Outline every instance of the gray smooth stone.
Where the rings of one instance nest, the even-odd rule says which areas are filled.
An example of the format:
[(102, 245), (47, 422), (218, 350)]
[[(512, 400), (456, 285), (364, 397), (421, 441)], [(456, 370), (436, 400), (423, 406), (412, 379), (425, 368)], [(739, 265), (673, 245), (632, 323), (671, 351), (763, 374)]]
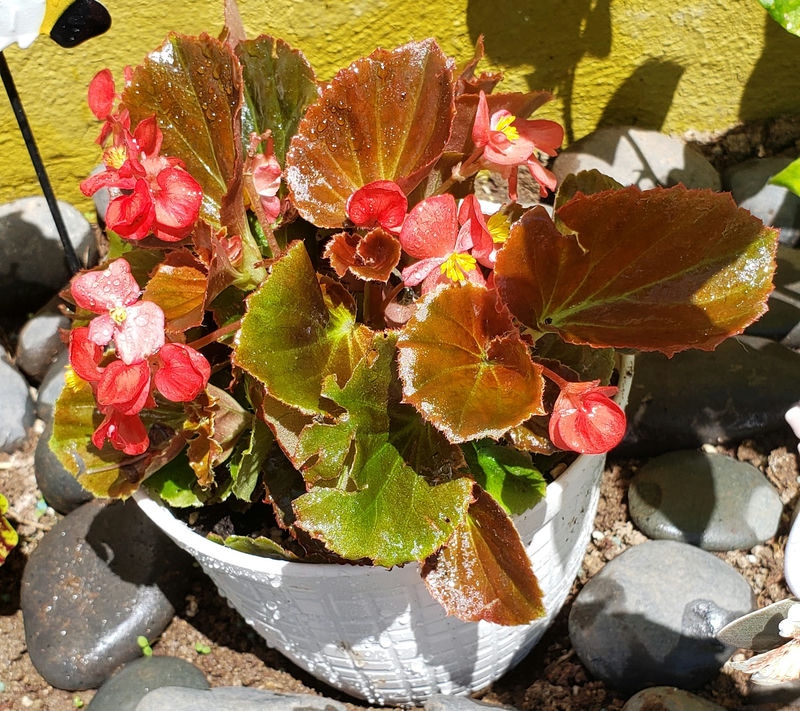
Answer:
[(661, 455), (646, 462), (632, 479), (628, 492), (629, 510), (633, 523), (649, 538), (682, 541), (710, 551), (724, 551), (750, 548), (774, 536), (779, 525), (783, 507), (779, 494), (758, 469), (747, 463), (722, 455), (693, 450), (682, 450)]
[(678, 688), (667, 686), (659, 686), (645, 689), (638, 692), (627, 701), (623, 707), (622, 711), (726, 711), (724, 707)]
[(24, 377), (9, 361), (4, 351), (0, 355), (0, 422), (0, 451), (7, 452), (12, 452), (24, 443), (27, 437), (28, 429), (32, 427), (35, 421), (34, 404), (28, 384)]
[(716, 169), (699, 152), (682, 141), (651, 130), (623, 126), (602, 128), (575, 142), (559, 154), (554, 163), (553, 170), (560, 184), (567, 175), (581, 171), (595, 169), (624, 185), (635, 185), (644, 190), (659, 186), (671, 186), (681, 183), (690, 188), (720, 189), (721, 181)]
[(206, 691), (174, 687), (163, 687), (154, 690), (147, 694), (136, 707), (136, 711), (218, 711), (300, 711), (346, 711), (345, 705), (330, 698), (308, 694), (285, 694), (252, 688), (236, 687), (219, 687)]
[(19, 333), (15, 359), (16, 366), (30, 377), (34, 382), (40, 382), (60, 353), (66, 349), (66, 344), (61, 340), (60, 329), (69, 329), (70, 321), (66, 316), (57, 312), (44, 311), (29, 319), (22, 328)]
[(636, 355), (636, 376), (633, 381), (627, 408), (628, 430), (616, 453), (623, 456), (651, 456), (673, 450), (695, 448), (705, 443), (724, 443), (786, 428), (784, 414), (798, 399), (798, 389), (790, 385), (800, 382), (800, 354), (772, 341), (748, 336), (740, 336), (726, 340), (714, 351), (687, 350), (669, 358), (657, 353), (644, 353)]
[(67, 514), (93, 498), (92, 494), (84, 489), (73, 475), (67, 471), (49, 447), (49, 442), (53, 429), (52, 418), (48, 418), (45, 422), (45, 427), (38, 441), (34, 456), (34, 468), (37, 485), (41, 492), (45, 502), (60, 514)]
[(158, 637), (173, 617), (175, 605), (181, 602), (191, 579), (192, 561), (143, 515), (133, 501), (105, 503), (95, 500), (83, 505), (65, 517), (41, 539), (25, 567), (21, 587), (21, 601), (27, 645), (32, 663), (48, 683), (61, 689), (76, 690), (98, 687), (122, 664), (142, 655), (136, 638), (141, 634), (151, 640)]
[(425, 711), (484, 711), (491, 709), (502, 711), (502, 709), (512, 709), (515, 707), (509, 706), (502, 706), (495, 704), (488, 704), (466, 697), (441, 694), (437, 694), (430, 697), (423, 705)]
[(69, 363), (69, 359), (68, 350), (63, 350), (57, 357), (46, 373), (38, 389), (35, 406), (37, 415), (40, 419), (45, 420), (51, 418), (54, 405), (65, 384), (65, 379), (66, 367)]
[[(43, 197), (26, 197), (0, 206), (0, 313), (16, 314), (35, 311), (60, 290), (68, 281), (70, 277), (63, 251), (52, 216)], [(91, 264), (95, 258), (96, 246), (91, 227), (88, 222), (76, 208), (68, 203), (57, 202), (71, 242), (83, 264)]]
[(161, 656), (152, 656), (136, 659), (126, 664), (100, 687), (87, 708), (93, 711), (134, 711), (141, 700), (152, 690), (162, 687), (188, 687), (198, 689), (209, 689), (209, 684), (203, 672), (191, 663), (175, 657)]
[(754, 595), (747, 581), (736, 571), (714, 555), (687, 544), (671, 541), (649, 541), (628, 549), (611, 561), (587, 583), (577, 596), (569, 615), (569, 636), (577, 655), (592, 675), (625, 692), (634, 692), (650, 686), (667, 685), (688, 689), (697, 688), (712, 679), (734, 650), (718, 641), (714, 635), (729, 622), (753, 609)]
[(786, 188), (768, 183), (770, 179), (792, 162), (792, 158), (771, 157), (767, 158), (757, 158), (734, 165), (723, 174), (723, 188), (729, 190), (738, 205), (746, 209), (767, 225), (777, 227), (781, 230), (780, 239), (782, 243), (792, 246), (800, 242), (800, 198)]

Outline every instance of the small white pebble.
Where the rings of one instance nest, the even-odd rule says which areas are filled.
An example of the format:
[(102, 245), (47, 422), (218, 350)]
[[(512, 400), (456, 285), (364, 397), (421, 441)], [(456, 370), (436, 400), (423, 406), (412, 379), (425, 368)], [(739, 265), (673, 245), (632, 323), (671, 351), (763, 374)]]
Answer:
[(752, 565), (755, 565), (758, 561), (758, 557), (752, 554), (748, 554), (746, 557), (747, 562)]
[(717, 451), (716, 447), (715, 446), (711, 444), (706, 443), (702, 445), (702, 450), (707, 453), (716, 453)]
[(592, 540), (597, 541), (603, 540), (605, 537), (605, 533), (601, 531), (597, 530), (593, 530), (591, 534)]
[(34, 701), (28, 697), (24, 695), (20, 701), (23, 707), (28, 708), (32, 707), (34, 705)]

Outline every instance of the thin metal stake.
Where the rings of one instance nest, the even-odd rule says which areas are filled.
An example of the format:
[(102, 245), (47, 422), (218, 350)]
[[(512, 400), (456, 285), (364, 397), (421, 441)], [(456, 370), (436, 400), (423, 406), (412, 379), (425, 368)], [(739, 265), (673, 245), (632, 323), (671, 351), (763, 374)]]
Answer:
[(34, 138), (4, 54), (0, 50), (0, 74), (25, 143), (37, 177), (53, 219), (63, 247), (69, 272), (73, 275), (81, 269), (82, 265), (69, 238), (62, 216)]

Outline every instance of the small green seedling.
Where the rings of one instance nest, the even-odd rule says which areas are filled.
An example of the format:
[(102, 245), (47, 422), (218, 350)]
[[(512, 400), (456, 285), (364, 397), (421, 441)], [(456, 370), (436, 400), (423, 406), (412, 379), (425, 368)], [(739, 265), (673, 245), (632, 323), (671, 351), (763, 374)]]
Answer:
[(202, 655), (210, 654), (211, 648), (207, 645), (201, 642), (196, 642), (195, 647), (195, 651), (199, 654), (204, 654)]
[(149, 642), (145, 636), (141, 635), (137, 637), (137, 643), (140, 647), (144, 656), (148, 657), (152, 656), (153, 652)]

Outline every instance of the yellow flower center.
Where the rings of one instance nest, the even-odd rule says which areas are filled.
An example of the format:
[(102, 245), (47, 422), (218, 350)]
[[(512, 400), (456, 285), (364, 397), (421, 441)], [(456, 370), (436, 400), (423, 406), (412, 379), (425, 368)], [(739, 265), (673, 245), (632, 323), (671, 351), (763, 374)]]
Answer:
[(512, 115), (505, 116), (499, 119), (495, 127), (495, 130), (501, 132), (511, 141), (516, 141), (519, 137), (518, 130), (511, 124), (516, 120), (516, 116)]
[(125, 147), (121, 146), (112, 146), (105, 151), (103, 158), (104, 163), (109, 167), (115, 169), (120, 169), (127, 157), (127, 152)]
[(123, 306), (118, 306), (120, 307), (115, 307), (108, 312), (110, 316), (119, 326), (126, 320), (127, 316), (127, 309)]
[(511, 221), (509, 216), (501, 212), (497, 212), (488, 218), (487, 223), (487, 228), (491, 236), (494, 243), (501, 244), (505, 242), (509, 236)]
[(464, 283), (466, 280), (466, 274), (476, 268), (476, 259), (467, 253), (453, 253), (440, 265), (440, 272), (453, 282)]

